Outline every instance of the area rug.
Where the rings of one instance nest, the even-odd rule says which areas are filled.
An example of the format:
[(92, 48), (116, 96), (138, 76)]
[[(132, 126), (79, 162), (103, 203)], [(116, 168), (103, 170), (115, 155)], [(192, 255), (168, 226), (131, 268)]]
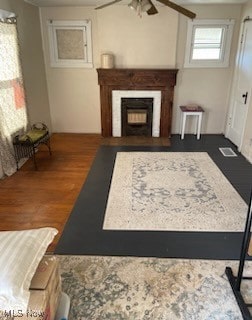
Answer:
[[(231, 288), (225, 274), (225, 267), (230, 265), (235, 275), (238, 267), (238, 262), (232, 261), (219, 261), (147, 258), (117, 257), (76, 256), (59, 256), (62, 281), (62, 290), (69, 295), (71, 302), (69, 320), (101, 320), (105, 319), (112, 320), (200, 320), (204, 319), (241, 320), (242, 317)], [(245, 299), (251, 298), (251, 291), (248, 283), (242, 282), (241, 291)], [(252, 264), (247, 265), (243, 275), (252, 275)]]
[(108, 230), (145, 230), (184, 231), (215, 231), (239, 232), (244, 230), (247, 211), (247, 205), (206, 152), (118, 152), (116, 158), (104, 220), (103, 229)]

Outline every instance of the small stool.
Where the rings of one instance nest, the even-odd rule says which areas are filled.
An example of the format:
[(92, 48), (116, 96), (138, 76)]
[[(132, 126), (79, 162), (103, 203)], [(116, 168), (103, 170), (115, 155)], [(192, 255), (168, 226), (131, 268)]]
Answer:
[(197, 116), (197, 120), (195, 128), (195, 134), (197, 134), (197, 139), (200, 139), (200, 133), (202, 120), (202, 116), (204, 111), (202, 107), (198, 106), (180, 106), (181, 112), (181, 123), (182, 121), (181, 130), (181, 139), (184, 139), (185, 129), (186, 124), (186, 120), (187, 116)]

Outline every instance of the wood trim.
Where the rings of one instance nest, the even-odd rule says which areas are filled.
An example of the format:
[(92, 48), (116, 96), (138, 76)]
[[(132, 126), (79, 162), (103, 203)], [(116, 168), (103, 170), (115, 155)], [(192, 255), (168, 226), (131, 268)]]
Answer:
[(156, 90), (161, 91), (161, 108), (160, 131), (160, 137), (170, 137), (171, 133), (172, 111), (174, 91), (174, 87), (176, 84), (176, 77), (178, 70), (176, 69), (97, 69), (98, 75), (98, 83), (100, 86), (101, 114), (102, 130), (102, 137), (112, 137), (112, 90)]

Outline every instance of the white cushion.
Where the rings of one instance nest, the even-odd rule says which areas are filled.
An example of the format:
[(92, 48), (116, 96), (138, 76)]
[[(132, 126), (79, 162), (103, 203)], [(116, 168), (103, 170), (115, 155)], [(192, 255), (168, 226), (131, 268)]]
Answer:
[(19, 310), (26, 311), (28, 304), (30, 294), (29, 291), (30, 282), (37, 268), (39, 263), (46, 251), (48, 246), (52, 241), (58, 232), (56, 228), (46, 227), (44, 228), (16, 231), (4, 231), (0, 232), (0, 310), (5, 311), (11, 310), (16, 312)]

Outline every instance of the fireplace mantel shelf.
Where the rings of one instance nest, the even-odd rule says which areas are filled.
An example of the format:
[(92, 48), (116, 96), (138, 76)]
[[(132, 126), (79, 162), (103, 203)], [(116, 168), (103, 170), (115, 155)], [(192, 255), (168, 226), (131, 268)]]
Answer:
[(161, 91), (161, 106), (160, 129), (160, 137), (170, 137), (171, 131), (172, 110), (174, 87), (176, 84), (176, 77), (178, 70), (176, 69), (97, 69), (98, 75), (98, 82), (100, 86), (101, 111), (102, 131), (102, 135), (105, 137), (112, 137), (112, 90), (157, 90)]

